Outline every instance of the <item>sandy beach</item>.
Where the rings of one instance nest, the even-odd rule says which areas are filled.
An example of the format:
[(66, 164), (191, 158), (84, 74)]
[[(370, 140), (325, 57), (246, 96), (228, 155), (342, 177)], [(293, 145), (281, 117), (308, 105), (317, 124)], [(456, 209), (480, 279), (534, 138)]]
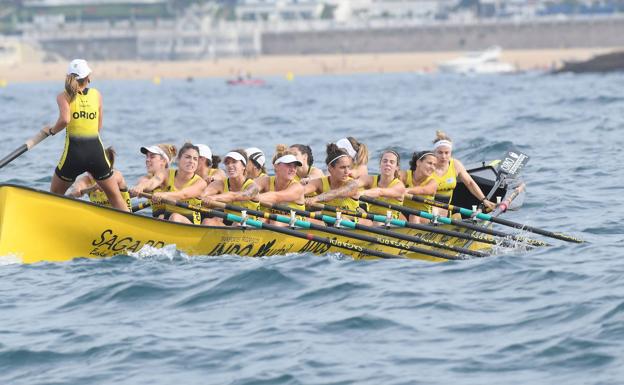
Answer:
[[(221, 78), (235, 77), (238, 73), (249, 73), (256, 77), (271, 76), (284, 76), (289, 73), (296, 76), (327, 74), (373, 73), (436, 72), (437, 63), (461, 56), (464, 52), (431, 52), (384, 54), (319, 55), (301, 56), (264, 56), (252, 58), (233, 58), (204, 61), (122, 61), (100, 61), (88, 60), (94, 72), (94, 77), (101, 79), (162, 79), (173, 78), (177, 79), (214, 77)], [(596, 55), (616, 50), (618, 47), (534, 50), (504, 50), (500, 60), (514, 64), (520, 70), (546, 70), (560, 66), (564, 61), (584, 60)], [(24, 60), (15, 64), (0, 64), (0, 86), (20, 82), (54, 81), (63, 77), (67, 63), (63, 62), (44, 63)]]

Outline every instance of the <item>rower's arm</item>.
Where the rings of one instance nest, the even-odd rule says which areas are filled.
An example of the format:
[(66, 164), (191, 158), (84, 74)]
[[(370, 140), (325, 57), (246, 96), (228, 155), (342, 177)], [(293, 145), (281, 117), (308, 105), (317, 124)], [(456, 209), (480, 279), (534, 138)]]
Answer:
[(166, 176), (165, 171), (156, 173), (153, 177), (142, 177), (136, 185), (130, 189), (131, 196), (136, 196), (140, 193), (146, 191), (152, 191), (160, 186), (164, 183)]
[(219, 202), (229, 203), (235, 201), (247, 201), (256, 199), (260, 190), (257, 184), (254, 182), (248, 186), (245, 190), (238, 192), (231, 191), (226, 193), (213, 196), (212, 199)]
[(84, 190), (88, 188), (90, 184), (90, 178), (86, 175), (82, 175), (84, 176), (79, 177), (73, 185), (68, 189), (67, 194), (67, 195), (78, 198), (82, 196), (86, 193)]
[(357, 194), (357, 192), (360, 182), (354, 179), (355, 180), (351, 180), (345, 185), (336, 189), (325, 192), (313, 197), (306, 199), (306, 203), (311, 204), (309, 203), (323, 202), (330, 201), (336, 198), (345, 197), (352, 197)]
[(475, 198), (484, 204), (487, 208), (491, 210), (497, 206), (494, 203), (486, 199), (486, 195), (482, 191), (478, 185), (466, 170), (462, 163), (455, 159), (455, 167), (457, 171), (458, 175), (458, 179), (460, 179)]
[(406, 191), (405, 187), (402, 182), (398, 183), (391, 187), (379, 187), (370, 189), (363, 191), (361, 195), (370, 196), (368, 197), (377, 198), (382, 197), (387, 198), (402, 199)]
[(57, 120), (54, 125), (49, 125), (44, 127), (43, 130), (49, 135), (53, 135), (61, 131), (66, 128), (70, 121), (70, 108), (69, 103), (66, 96), (64, 92), (57, 95), (57, 103), (59, 110), (59, 116)]
[(189, 186), (177, 191), (163, 193), (167, 198), (175, 200), (183, 200), (187, 199), (194, 198), (201, 196), (207, 186), (206, 182), (202, 179), (198, 178), (196, 182), (190, 186)]
[(437, 192), (437, 188), (438, 184), (436, 180), (432, 179), (425, 185), (423, 186), (416, 186), (408, 188), (407, 188), (405, 192), (409, 194), (416, 195), (433, 195)]
[(283, 190), (279, 191), (271, 191), (263, 193), (258, 196), (258, 199), (263, 202), (274, 204), (285, 202), (295, 202), (300, 201), (304, 194), (304, 190), (303, 186), (299, 183), (293, 183), (287, 188)]
[(307, 184), (304, 187), (304, 194), (307, 195), (318, 192), (323, 189), (322, 188), (322, 180), (319, 178), (315, 179), (313, 179), (309, 180)]
[(100, 132), (102, 128), (103, 124), (103, 102), (102, 98), (101, 93), (98, 92), (99, 102), (98, 121), (98, 132)]

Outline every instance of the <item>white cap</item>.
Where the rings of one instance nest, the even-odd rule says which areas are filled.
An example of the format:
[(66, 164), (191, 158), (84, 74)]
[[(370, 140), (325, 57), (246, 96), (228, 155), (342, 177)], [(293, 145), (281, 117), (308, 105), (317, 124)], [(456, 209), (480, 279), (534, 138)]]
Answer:
[(356, 158), (357, 152), (353, 147), (350, 141), (346, 138), (342, 138), (336, 142), (337, 147), (341, 148), (347, 151), (347, 152), (352, 158)]
[(199, 150), (199, 156), (202, 157), (206, 158), (212, 161), (212, 152), (209, 146), (204, 144), (195, 144), (195, 145)]
[(261, 149), (254, 147), (250, 147), (252, 148), (247, 148), (245, 151), (249, 159), (255, 162), (260, 165), (260, 167), (264, 166), (266, 161), (266, 159), (264, 154)]
[(231, 158), (235, 160), (241, 161), (245, 166), (247, 163), (243, 155), (238, 152), (234, 151), (230, 152), (229, 152), (225, 155), (224, 160), (227, 158)]
[(88, 65), (86, 60), (82, 59), (75, 59), (70, 62), (67, 72), (68, 75), (72, 74), (76, 74), (78, 79), (83, 79), (90, 75), (92, 71)]
[(302, 166), (302, 164), (295, 156), (291, 154), (287, 154), (275, 160), (274, 164), (276, 165), (280, 163), (288, 164), (292, 163), (296, 163), (298, 166)]
[(163, 156), (168, 163), (172, 162), (171, 161), (166, 153), (159, 147), (155, 145), (154, 146), (140, 147), (140, 152), (144, 154), (150, 153), (157, 154)]

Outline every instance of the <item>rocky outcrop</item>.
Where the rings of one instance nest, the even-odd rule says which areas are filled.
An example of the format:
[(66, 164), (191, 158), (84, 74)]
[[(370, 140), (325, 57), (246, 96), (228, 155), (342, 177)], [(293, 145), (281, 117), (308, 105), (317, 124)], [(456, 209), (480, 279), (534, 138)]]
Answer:
[(624, 71), (624, 51), (615, 52), (606, 54), (598, 55), (586, 61), (570, 62), (565, 62), (562, 67), (554, 71), (554, 73), (572, 72), (575, 73), (597, 73), (619, 71)]

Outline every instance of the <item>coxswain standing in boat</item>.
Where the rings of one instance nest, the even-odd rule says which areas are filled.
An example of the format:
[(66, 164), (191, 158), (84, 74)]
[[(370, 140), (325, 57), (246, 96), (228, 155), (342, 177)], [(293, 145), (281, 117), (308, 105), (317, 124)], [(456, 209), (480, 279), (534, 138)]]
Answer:
[[(257, 199), (261, 202), (284, 205), (294, 209), (305, 210), (305, 202), (304, 189), (303, 185), (296, 180), (297, 168), (303, 165), (297, 158), (294, 153), (288, 149), (286, 145), (281, 144), (276, 146), (276, 152), (272, 159), (276, 176), (265, 176), (258, 178), (254, 181), (258, 188), (260, 193)], [(271, 221), (269, 222), (278, 226), (289, 226), (281, 222)], [(275, 211), (276, 214), (283, 215), (288, 215), (280, 211)]]
[[(152, 200), (154, 204), (158, 204), (165, 200), (172, 200), (196, 206), (201, 206), (201, 201), (200, 197), (207, 185), (205, 181), (196, 173), (199, 160), (199, 149), (194, 145), (190, 143), (185, 143), (179, 151), (177, 161), (178, 169), (170, 169), (168, 174), (160, 186), (160, 190), (156, 189), (152, 195)], [(201, 224), (201, 217), (199, 211), (187, 209), (165, 203), (163, 218), (173, 222), (192, 224)]]
[(91, 70), (85, 60), (75, 59), (69, 65), (65, 82), (65, 90), (56, 96), (59, 112), (59, 116), (54, 126), (44, 126), (43, 131), (49, 135), (54, 135), (66, 128), (65, 147), (62, 155), (53, 175), (50, 189), (52, 193), (64, 195), (69, 187), (73, 184), (77, 177), (85, 172), (89, 172), (105, 194), (112, 207), (125, 211), (129, 211), (128, 205), (121, 195), (117, 181), (112, 177), (114, 173), (110, 162), (107, 157), (99, 135), (102, 125), (102, 99), (100, 93), (94, 88), (89, 88)]
[(264, 154), (260, 148), (253, 147), (245, 149), (245, 153), (247, 158), (246, 171), (246, 177), (253, 179), (267, 175), (266, 167), (265, 166), (266, 158)]
[[(418, 152), (414, 152), (410, 161), (410, 166), (409, 170), (400, 172), (400, 177), (406, 187), (406, 193), (420, 196), (424, 198), (433, 200), (438, 187), (438, 182), (434, 175), (437, 159), (433, 152), (429, 151), (422, 151)], [(407, 199), (404, 203), (406, 207), (425, 212), (432, 213), (432, 209), (431, 205)], [(409, 223), (426, 223), (428, 220), (417, 215), (409, 215)]]
[[(110, 203), (105, 193), (100, 189), (92, 175), (88, 172), (78, 178), (68, 191), (68, 195), (78, 198), (88, 193), (89, 200), (94, 203), (104, 206), (111, 207)], [(116, 153), (112, 147), (107, 147), (105, 152), (113, 170), (113, 174), (111, 178), (115, 180), (123, 198), (129, 209), (131, 209), (130, 196), (127, 185), (122, 173), (114, 167)]]
[[(382, 152), (380, 162), (380, 175), (371, 175), (361, 176), (360, 179), (363, 183), (365, 190), (361, 192), (360, 196), (367, 196), (385, 202), (397, 205), (402, 205), (405, 192), (405, 186), (399, 177), (400, 163), (400, 156), (395, 150), (386, 150)], [(400, 219), (404, 218), (400, 212), (375, 205), (369, 203), (367, 212), (369, 213), (386, 216), (390, 213), (391, 218)]]
[[(259, 190), (258, 186), (254, 184), (253, 179), (249, 178), (246, 173), (248, 162), (246, 151), (242, 149), (238, 149), (229, 152), (225, 155), (224, 160), (225, 170), (227, 178), (220, 181), (215, 181), (208, 185), (202, 194), (201, 199), (206, 206), (210, 207), (213, 202), (231, 203), (232, 205), (255, 210), (259, 210), (259, 203), (252, 200), (257, 198)], [(239, 225), (227, 220), (209, 215), (202, 214), (202, 224), (215, 226), (230, 225)], [(225, 212), (241, 216), (240, 212), (225, 210)]]
[[(145, 191), (149, 192), (158, 191), (164, 191), (161, 187), (164, 181), (167, 177), (169, 173), (169, 167), (172, 161), (175, 157), (177, 153), (176, 145), (164, 143), (140, 148), (141, 153), (146, 154), (145, 163), (147, 175), (141, 177), (135, 186), (130, 189), (130, 194), (133, 198)], [(156, 218), (163, 218), (165, 209), (164, 204), (154, 204), (152, 201), (152, 216)]]
[(297, 168), (297, 173), (295, 179), (303, 185), (305, 185), (312, 179), (320, 178), (324, 176), (322, 170), (313, 166), (314, 160), (312, 150), (308, 145), (300, 144), (292, 144), (289, 149), (296, 157), (297, 159), (302, 165)]
[[(321, 178), (310, 180), (306, 186), (304, 192), (307, 197), (305, 201), (307, 206), (312, 207), (316, 203), (323, 203), (341, 209), (346, 213), (343, 217), (344, 219), (355, 220), (353, 216), (348, 215), (349, 212), (362, 212), (359, 206), (359, 189), (364, 184), (358, 180), (351, 177), (353, 160), (347, 151), (339, 147), (333, 143), (329, 143), (326, 149), (327, 152), (326, 163), (329, 175)], [(329, 211), (322, 211), (326, 215), (335, 216), (336, 213)], [(360, 220), (360, 223), (369, 224), (372, 223), (367, 220)], [(310, 193), (316, 193), (317, 195), (309, 197)]]
[(226, 176), (224, 171), (218, 168), (219, 163), (221, 162), (221, 158), (217, 155), (213, 154), (211, 149), (208, 145), (202, 144), (195, 144), (199, 149), (199, 163), (197, 171), (197, 174), (205, 180), (207, 184), (209, 184), (216, 180), (224, 180)]
[[(435, 140), (433, 142), (434, 153), (437, 158), (436, 168), (434, 175), (438, 183), (436, 199), (444, 201), (446, 203), (451, 203), (453, 192), (457, 183), (457, 179), (460, 179), (475, 198), (485, 206), (489, 210), (493, 210), (496, 206), (493, 202), (489, 201), (478, 185), (472, 178), (463, 165), (459, 160), (452, 157), (452, 151), (453, 145), (450, 137), (441, 131), (437, 131)], [(439, 209), (439, 215), (446, 215), (446, 210)]]
[(368, 175), (368, 169), (369, 153), (366, 144), (361, 143), (352, 137), (346, 137), (337, 141), (336, 144), (339, 148), (344, 149), (353, 160), (351, 175), (352, 178), (357, 179), (361, 176)]

